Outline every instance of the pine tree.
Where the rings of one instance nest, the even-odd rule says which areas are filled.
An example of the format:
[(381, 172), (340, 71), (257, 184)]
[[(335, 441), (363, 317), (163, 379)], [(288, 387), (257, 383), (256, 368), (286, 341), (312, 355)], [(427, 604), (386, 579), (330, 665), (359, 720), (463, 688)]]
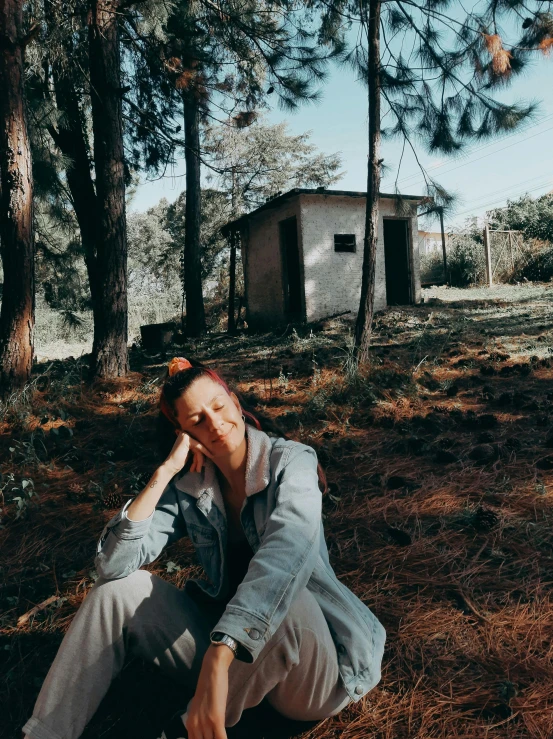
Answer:
[(0, 0), (0, 245), (4, 276), (4, 281), (0, 322), (0, 392), (4, 395), (25, 384), (30, 378), (33, 357), (34, 299), (35, 289), (33, 211), (33, 184), (30, 146), (25, 105), (24, 74), (24, 50), (29, 37), (25, 35), (22, 5), (18, 0)]
[[(166, 66), (182, 96), (184, 115), (184, 143), (186, 166), (186, 227), (183, 257), (184, 285), (186, 300), (186, 330), (189, 335), (198, 335), (206, 331), (200, 267), (201, 261), (200, 227), (201, 221), (201, 167), (203, 162), (200, 129), (201, 121), (210, 117), (215, 98), (217, 110), (227, 112), (230, 118), (224, 123), (230, 128), (247, 128), (257, 117), (256, 108), (266, 103), (266, 94), (276, 92), (284, 106), (294, 107), (303, 101), (315, 98), (312, 82), (324, 76), (323, 68), (330, 56), (339, 54), (342, 48), (335, 43), (322, 53), (317, 47), (315, 31), (302, 27), (301, 20), (305, 18), (305, 9), (299, 2), (283, 5), (279, 2), (260, 3), (256, 0), (245, 0), (238, 4), (225, 0), (217, 3), (209, 1), (195, 6), (185, 2), (178, 3), (167, 24)], [(302, 17), (293, 21), (295, 12)]]
[(121, 72), (120, 34), (117, 16), (120, 4), (119, 0), (91, 0), (88, 24), (89, 34), (89, 65), (92, 123), (94, 138), (94, 160), (97, 207), (99, 212), (97, 251), (97, 264), (98, 294), (97, 298), (98, 324), (95, 329), (92, 357), (92, 371), (95, 377), (109, 378), (123, 376), (128, 372), (127, 342), (128, 336), (127, 276), (127, 250)]
[[(358, 362), (367, 361), (374, 306), (374, 289), (380, 180), (382, 171), (381, 138), (399, 136), (416, 157), (418, 141), (430, 152), (451, 155), (459, 153), (469, 142), (492, 137), (515, 129), (535, 111), (535, 105), (506, 104), (494, 97), (494, 91), (503, 87), (524, 68), (528, 56), (538, 49), (546, 53), (553, 47), (553, 22), (550, 2), (511, 0), (507, 3), (489, 0), (476, 6), (474, 11), (466, 13), (452, 0), (370, 0), (364, 5), (348, 1), (335, 0), (330, 5), (324, 4), (325, 20), (323, 31), (332, 37), (338, 27), (357, 25), (362, 29), (362, 41), (351, 50), (348, 60), (361, 74), (367, 85), (369, 117), (369, 154), (362, 290), (355, 335)], [(427, 197), (438, 207), (448, 203), (452, 197), (425, 172)], [(507, 43), (503, 25), (515, 29), (511, 43)], [(385, 114), (389, 124), (385, 130), (380, 126)]]
[[(248, 125), (255, 117), (254, 110), (273, 89), (283, 104), (292, 107), (301, 100), (314, 98), (313, 83), (323, 77), (323, 69), (328, 57), (341, 51), (336, 45), (321, 53), (312, 33), (301, 29), (302, 4), (259, 3), (255, 0), (215, 3), (209, 0), (193, 6), (184, 2), (170, 5), (159, 0), (119, 3), (112, 0), (35, 0), (35, 14), (43, 3), (40, 23), (41, 33), (33, 69), (34, 81), (51, 113), (36, 119), (45, 125), (66, 166), (56, 186), (72, 203), (80, 229), (94, 315), (94, 374), (103, 375), (124, 373), (126, 362), (126, 310), (124, 220), (124, 187), (135, 173), (163, 174), (183, 145), (188, 162), (190, 225), (186, 292), (194, 304), (187, 310), (191, 333), (201, 333), (204, 327), (201, 282), (198, 266), (200, 199), (200, 160), (199, 125), (212, 115), (211, 108), (231, 116), (235, 125)], [(109, 68), (101, 65), (104, 49), (111, 60)], [(101, 94), (95, 93), (90, 81), (94, 77)], [(185, 117), (186, 141), (179, 135)], [(106, 33), (97, 32), (99, 23), (106, 23)]]
[[(142, 56), (130, 51), (139, 33), (132, 10), (111, 0), (70, 1), (44, 0), (32, 4), (40, 30), (29, 72), (33, 90), (35, 158), (40, 159), (46, 146), (36, 146), (44, 131), (48, 132), (63, 169), (49, 168), (44, 181), (44, 198), (56, 203), (58, 211), (68, 205), (73, 208), (80, 232), (82, 252), (87, 270), (94, 321), (94, 337), (91, 367), (93, 377), (119, 376), (127, 372), (127, 262), (125, 190), (134, 170), (158, 171), (169, 159), (175, 146), (167, 132), (175, 128), (171, 107), (167, 108), (160, 80), (150, 80), (147, 65), (134, 65)], [(157, 129), (151, 121), (164, 121)], [(39, 168), (42, 178), (46, 169)]]
[(211, 177), (219, 189), (227, 195), (229, 206), (228, 221), (262, 205), (270, 196), (280, 191), (284, 192), (295, 187), (329, 187), (344, 175), (340, 172), (341, 160), (339, 154), (326, 154), (319, 152), (310, 141), (310, 132), (298, 135), (291, 134), (286, 123), (270, 125), (260, 116), (249, 128), (238, 128), (230, 121), (208, 128), (206, 132), (204, 146), (206, 156), (213, 169)]

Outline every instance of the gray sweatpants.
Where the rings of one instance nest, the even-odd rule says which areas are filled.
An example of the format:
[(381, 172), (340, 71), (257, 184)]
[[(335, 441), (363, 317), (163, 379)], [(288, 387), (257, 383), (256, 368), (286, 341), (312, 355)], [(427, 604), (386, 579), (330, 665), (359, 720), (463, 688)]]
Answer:
[[(128, 657), (140, 657), (157, 665), (165, 672), (194, 689), (198, 678), (204, 653), (209, 645), (209, 635), (224, 610), (224, 604), (198, 603), (183, 590), (144, 570), (138, 570), (126, 578), (109, 581), (99, 579), (89, 592), (70, 625), (40, 692), (32, 715), (23, 728), (23, 732), (34, 739), (75, 739), (80, 736)], [(292, 719), (309, 721), (322, 719), (336, 714), (350, 702), (339, 675), (336, 649), (320, 607), (311, 593), (305, 588), (292, 604), (285, 619), (252, 664), (234, 659), (229, 668), (229, 687), (225, 724), (231, 727), (238, 722), (243, 711), (260, 703), (265, 697), (278, 712)]]

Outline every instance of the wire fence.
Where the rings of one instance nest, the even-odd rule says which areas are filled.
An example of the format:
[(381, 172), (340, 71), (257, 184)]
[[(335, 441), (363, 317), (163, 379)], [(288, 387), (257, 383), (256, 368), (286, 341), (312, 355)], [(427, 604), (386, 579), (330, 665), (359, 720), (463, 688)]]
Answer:
[[(553, 249), (549, 258), (546, 253), (544, 244), (531, 239), (525, 239), (523, 232), (516, 230), (481, 230), (473, 228), (457, 233), (448, 233), (446, 241), (447, 263), (447, 276), (444, 272), (443, 256), (437, 244), (433, 244), (431, 249), (425, 249), (419, 244), (421, 286), (437, 285), (446, 283), (458, 287), (512, 282), (519, 280), (549, 280), (553, 273), (553, 266), (549, 266), (549, 261), (553, 262)], [(487, 238), (489, 246), (489, 263), (486, 245)]]
[(492, 282), (508, 282), (513, 275), (516, 269), (520, 269), (527, 261), (529, 257), (529, 251), (521, 231), (509, 230), (490, 230), (490, 250), (492, 270)]

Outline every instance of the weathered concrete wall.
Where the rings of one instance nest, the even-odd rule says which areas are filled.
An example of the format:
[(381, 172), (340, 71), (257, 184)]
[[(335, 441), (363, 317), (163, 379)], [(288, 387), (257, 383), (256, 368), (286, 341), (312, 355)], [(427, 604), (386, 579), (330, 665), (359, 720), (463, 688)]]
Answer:
[(412, 207), (413, 216), (410, 221), (410, 253), (412, 273), (412, 288), (413, 302), (417, 304), (421, 302), (420, 258), (418, 231), (417, 207), (415, 203)]
[[(360, 198), (317, 195), (301, 195), (301, 225), (304, 256), (306, 313), (308, 321), (349, 310), (356, 314), (359, 304), (363, 257), (363, 243), (365, 224), (365, 198)], [(389, 199), (381, 199), (376, 266), (375, 295), (375, 311), (386, 308), (386, 292), (383, 223), (384, 217), (394, 217), (396, 213), (394, 201)], [(342, 253), (334, 251), (334, 234), (356, 234), (357, 253)], [(414, 281), (413, 290), (416, 302), (420, 301), (420, 287), (418, 257), (418, 250), (413, 256), (412, 268)], [(410, 231), (411, 245), (417, 245), (417, 220), (412, 218)]]
[[(364, 226), (364, 199), (348, 197), (329, 196), (321, 195), (301, 195), (301, 226), (304, 260), (306, 314), (308, 322), (322, 317), (350, 310), (357, 311), (360, 293)], [(356, 234), (356, 253), (335, 253), (334, 248), (334, 234)]]
[(280, 243), (279, 222), (296, 215), (298, 222), (298, 246), (301, 260), (302, 250), (300, 220), (299, 195), (286, 200), (279, 207), (262, 211), (248, 218), (248, 227), (242, 231), (242, 254), (245, 274), (246, 312), (248, 325), (259, 328), (284, 321), (284, 301), (281, 250)]
[[(279, 236), (279, 222), (294, 215), (298, 220), (298, 242), (301, 261), (303, 254), (303, 273), (305, 292), (305, 314), (308, 321), (347, 311), (357, 312), (359, 305), (363, 256), (363, 242), (365, 223), (365, 198), (320, 194), (314, 195), (300, 194), (284, 201), (281, 205), (250, 217), (247, 229), (242, 236), (248, 323), (254, 327), (278, 323), (284, 321), (284, 301), (282, 281), (282, 266)], [(395, 202), (390, 199), (381, 199), (376, 268), (375, 311), (386, 308), (386, 290), (383, 221), (385, 217), (396, 217)], [(420, 269), (418, 247), (418, 229), (415, 204), (413, 204), (409, 230), (411, 257), (412, 294), (415, 302), (420, 302)], [(356, 234), (356, 253), (334, 252), (334, 234)]]

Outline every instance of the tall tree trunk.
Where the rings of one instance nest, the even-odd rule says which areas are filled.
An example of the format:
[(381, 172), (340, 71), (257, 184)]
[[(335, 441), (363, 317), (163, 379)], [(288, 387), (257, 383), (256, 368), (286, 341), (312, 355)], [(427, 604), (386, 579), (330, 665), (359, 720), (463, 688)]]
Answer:
[(98, 211), (97, 272), (98, 297), (97, 304), (97, 315), (92, 356), (92, 372), (95, 377), (111, 378), (124, 375), (128, 372), (127, 248), (125, 202), (124, 158), (122, 122), (122, 98), (120, 76), (119, 32), (117, 18), (119, 0), (91, 0), (89, 19), (89, 57), (94, 145), (94, 157)]
[(355, 337), (356, 357), (359, 364), (366, 363), (368, 356), (374, 310), (375, 274), (378, 233), (380, 182), (381, 178), (381, 161), (380, 157), (381, 137), (380, 106), (380, 37), (379, 33), (381, 0), (370, 0), (369, 5), (368, 36), (368, 86), (369, 120), (369, 150), (367, 183), (366, 216), (360, 305), (355, 328)]
[(35, 291), (32, 168), (24, 99), (24, 63), (22, 2), (18, 0), (0, 0), (0, 247), (4, 273), (4, 281), (0, 323), (0, 393), (5, 394), (27, 382), (32, 371), (35, 298)]
[(200, 237), (201, 215), (200, 151), (199, 118), (199, 104), (194, 89), (183, 94), (185, 148), (186, 178), (185, 231), (183, 266), (184, 270), (184, 283), (186, 299), (186, 331), (189, 336), (198, 336), (206, 333), (206, 326), (202, 287)]
[[(57, 128), (51, 126), (49, 130), (53, 140), (68, 161), (66, 172), (67, 182), (80, 231), (91, 296), (95, 331), (100, 322), (97, 313), (98, 294), (97, 253), (99, 212), (94, 184), (92, 177), (90, 151), (86, 133), (86, 123), (81, 108), (80, 97), (76, 90), (74, 80), (70, 73), (73, 53), (72, 39), (68, 38), (63, 42), (62, 53), (55, 56), (51, 69), (56, 107), (60, 114)], [(64, 22), (58, 4), (49, 0), (45, 0), (46, 21), (54, 27)]]
[(66, 170), (67, 185), (71, 194), (72, 203), (79, 227), (89, 283), (94, 320), (94, 331), (96, 332), (101, 323), (98, 307), (100, 293), (98, 281), (97, 252), (99, 241), (99, 223), (100, 215), (90, 166), (89, 153), (83, 129), (84, 125), (78, 99), (70, 80), (62, 78), (53, 69), (53, 78), (57, 109), (62, 114), (58, 129), (50, 131), (53, 139), (64, 156), (69, 160)]

